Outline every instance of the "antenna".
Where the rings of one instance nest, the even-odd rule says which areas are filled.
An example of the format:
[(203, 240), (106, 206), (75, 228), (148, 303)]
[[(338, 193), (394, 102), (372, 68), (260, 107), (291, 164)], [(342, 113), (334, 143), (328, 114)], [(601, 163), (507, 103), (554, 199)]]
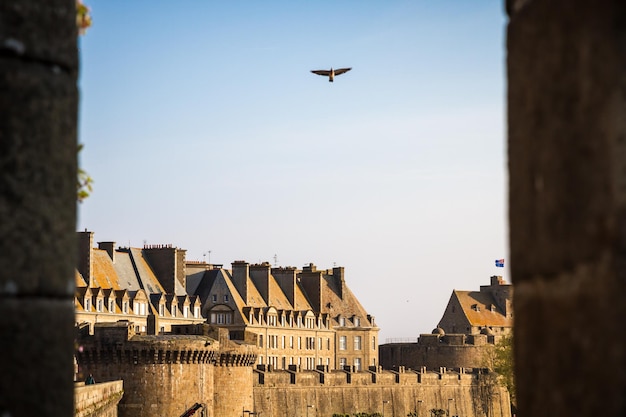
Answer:
[(274, 258), (274, 267), (277, 267), (277, 260), (278, 262), (277, 254), (275, 254), (273, 258)]
[[(207, 254), (208, 254), (208, 262), (210, 265), (211, 261), (211, 250), (210, 250), (207, 252), (203, 253), (203, 259), (205, 259)], [(206, 259), (205, 262), (206, 264)]]

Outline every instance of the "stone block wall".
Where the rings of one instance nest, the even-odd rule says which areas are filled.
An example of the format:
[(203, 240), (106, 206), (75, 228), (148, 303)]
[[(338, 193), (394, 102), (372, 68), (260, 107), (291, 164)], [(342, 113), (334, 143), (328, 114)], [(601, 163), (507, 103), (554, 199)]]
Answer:
[(380, 365), (387, 369), (395, 369), (401, 366), (413, 369), (424, 367), (431, 370), (441, 367), (454, 368), (482, 368), (486, 366), (488, 357), (494, 345), (493, 335), (489, 340), (486, 335), (448, 335), (441, 337), (434, 335), (421, 335), (417, 343), (393, 343), (381, 345), (379, 349), (379, 355)]
[(123, 381), (113, 381), (111, 382), (101, 383), (89, 385), (82, 383), (77, 384), (74, 391), (74, 400), (75, 406), (74, 417), (118, 417), (118, 404), (123, 395)]
[[(373, 413), (377, 412), (391, 417), (404, 417), (411, 412), (416, 412), (420, 416), (430, 416), (430, 409), (439, 408), (449, 411), (451, 416), (475, 417), (487, 415), (491, 417), (511, 417), (509, 395), (505, 388), (498, 386), (490, 386), (486, 382), (487, 375), (466, 374), (457, 372), (435, 373), (400, 372), (396, 373), (386, 371), (375, 373), (370, 372), (348, 373), (340, 371), (333, 371), (324, 375), (324, 382), (320, 382), (319, 374), (310, 371), (297, 373), (295, 383), (286, 383), (285, 371), (263, 372), (263, 377), (255, 380), (254, 391), (254, 411), (265, 417), (330, 417), (337, 412), (351, 414), (361, 412)], [(377, 375), (376, 382), (373, 382), (373, 374)]]

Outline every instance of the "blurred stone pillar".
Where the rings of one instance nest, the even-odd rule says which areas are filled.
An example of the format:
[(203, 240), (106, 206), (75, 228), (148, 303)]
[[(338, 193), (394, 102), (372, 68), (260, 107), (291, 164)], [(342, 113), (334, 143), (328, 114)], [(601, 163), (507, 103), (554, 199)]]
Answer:
[(73, 311), (76, 199), (76, 171), (77, 79), (78, 63), (75, 0), (2, 0), (0, 6), (0, 416), (73, 416)]
[(519, 416), (555, 416), (626, 415), (626, 333), (623, 328), (626, 315), (626, 3), (622, 0), (509, 0), (506, 7), (510, 18), (507, 30), (509, 205), (511, 273), (514, 286), (515, 338)]

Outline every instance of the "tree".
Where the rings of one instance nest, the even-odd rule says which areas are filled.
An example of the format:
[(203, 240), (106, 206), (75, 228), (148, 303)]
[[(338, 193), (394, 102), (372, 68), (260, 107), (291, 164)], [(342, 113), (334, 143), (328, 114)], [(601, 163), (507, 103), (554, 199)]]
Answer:
[(509, 392), (512, 405), (516, 406), (515, 374), (513, 347), (513, 336), (503, 336), (494, 346), (493, 359), (492, 367), (495, 372), (501, 376), (503, 384), (505, 385)]

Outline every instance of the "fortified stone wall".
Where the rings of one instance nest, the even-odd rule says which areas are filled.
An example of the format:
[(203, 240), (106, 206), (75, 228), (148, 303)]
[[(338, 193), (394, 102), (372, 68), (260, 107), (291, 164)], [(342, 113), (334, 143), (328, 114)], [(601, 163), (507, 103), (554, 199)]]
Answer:
[[(227, 417), (236, 417), (240, 415), (240, 405), (252, 406), (252, 367), (256, 360), (256, 348), (248, 346), (222, 345), (219, 341), (206, 335), (189, 334), (171, 335), (135, 335), (130, 325), (126, 322), (98, 326), (93, 336), (83, 334), (79, 338), (80, 346), (76, 356), (82, 375), (92, 374), (97, 382), (124, 380), (124, 395), (119, 405), (119, 417), (142, 416), (178, 416), (195, 404), (200, 403), (209, 414)], [(234, 405), (230, 409), (226, 401), (215, 402), (226, 398)]]
[(400, 368), (398, 372), (378, 370), (354, 373), (343, 371), (333, 371), (329, 372), (313, 371), (298, 372), (284, 371), (265, 372), (259, 370), (255, 371), (254, 394), (254, 408), (250, 410), (265, 417), (330, 417), (336, 413), (351, 414), (361, 412), (403, 417), (412, 412), (420, 416), (430, 416), (430, 409), (444, 409), (452, 416), (475, 417), (481, 416), (498, 417), (511, 417), (509, 394), (506, 388), (494, 384), (494, 374), (468, 373), (463, 369), (453, 371), (442, 369), (438, 372), (410, 371)]
[(434, 334), (422, 334), (417, 343), (395, 343), (380, 345), (379, 350), (380, 365), (387, 369), (395, 369), (401, 366), (414, 369), (425, 367), (429, 369), (436, 369), (440, 367), (455, 368), (481, 368), (486, 366), (488, 356), (494, 345), (496, 339), (494, 336), (453, 334), (442, 336)]
[(118, 404), (123, 395), (123, 381), (112, 381), (112, 382), (84, 385), (84, 383), (77, 384), (74, 391), (75, 405), (74, 417), (118, 417)]

